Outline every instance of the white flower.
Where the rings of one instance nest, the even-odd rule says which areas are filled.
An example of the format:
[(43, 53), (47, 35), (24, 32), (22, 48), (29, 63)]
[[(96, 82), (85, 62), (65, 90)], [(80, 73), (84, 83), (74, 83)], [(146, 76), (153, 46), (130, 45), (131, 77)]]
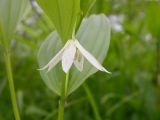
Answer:
[(123, 31), (123, 27), (122, 24), (124, 20), (124, 15), (120, 15), (112, 14), (109, 16), (110, 22), (111, 20), (111, 25), (113, 29), (115, 32), (119, 32)]
[(83, 70), (84, 58), (84, 57), (96, 68), (101, 71), (103, 71), (107, 73), (111, 73), (109, 72), (94, 58), (88, 51), (84, 49), (78, 41), (79, 40), (73, 39), (69, 40), (68, 41), (65, 45), (49, 62), (49, 63), (39, 70), (49, 69), (47, 70), (49, 71), (57, 64), (62, 60), (62, 67), (64, 72), (67, 73), (68, 73), (68, 72), (73, 64), (74, 62), (74, 64), (79, 71), (82, 71)]

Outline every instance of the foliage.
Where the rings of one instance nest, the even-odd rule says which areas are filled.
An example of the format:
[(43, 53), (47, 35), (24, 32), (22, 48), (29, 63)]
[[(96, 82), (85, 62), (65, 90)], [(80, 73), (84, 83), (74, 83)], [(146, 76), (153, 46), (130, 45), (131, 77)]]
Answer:
[[(96, 16), (92, 16), (82, 22), (82, 24), (79, 29), (77, 33), (76, 37), (81, 43), (86, 48), (101, 62), (103, 61), (107, 53), (109, 47), (110, 37), (110, 27), (108, 19), (103, 15), (98, 15)], [(44, 42), (41, 47), (38, 55), (38, 59), (40, 66), (41, 67), (45, 66), (46, 63), (56, 54), (62, 47), (61, 41), (58, 35), (55, 32), (50, 34)], [(84, 71), (80, 72), (74, 68), (70, 73), (71, 76), (68, 85), (68, 90), (66, 94), (68, 95), (77, 89), (86, 79), (87, 78), (97, 71), (92, 65), (86, 61), (85, 61), (83, 70)], [(59, 95), (60, 95), (61, 91), (61, 87), (62, 81), (65, 77), (64, 73), (61, 68), (61, 64), (52, 69), (50, 72), (47, 73), (47, 70), (41, 71), (41, 73), (42, 77), (47, 85), (51, 90)], [(53, 51), (55, 52), (50, 52)], [(45, 54), (48, 53), (50, 54)]]
[(28, 0), (22, 0), (24, 1), (19, 0), (15, 0), (14, 2), (10, 0), (0, 0), (0, 29), (1, 31), (0, 36), (4, 38), (2, 39), (6, 39), (5, 40), (4, 42), (9, 41), (11, 39), (12, 39), (14, 33), (17, 25), (20, 20), (21, 19), (22, 19), (25, 14), (26, 10), (26, 9), (29, 5), (28, 4)]
[(40, 6), (44, 11), (47, 15), (52, 21), (59, 34), (59, 35), (64, 43), (69, 39), (72, 37), (72, 32), (75, 27), (76, 22), (79, 14), (80, 14), (80, 0), (67, 0), (69, 1), (63, 0), (37, 0)]

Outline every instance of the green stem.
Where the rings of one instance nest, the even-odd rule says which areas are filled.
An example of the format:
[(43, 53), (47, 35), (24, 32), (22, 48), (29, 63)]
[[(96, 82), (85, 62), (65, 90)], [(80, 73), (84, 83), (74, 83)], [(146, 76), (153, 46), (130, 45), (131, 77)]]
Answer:
[(69, 76), (69, 71), (66, 75), (66, 77), (65, 81), (62, 81), (61, 92), (61, 96), (59, 106), (58, 116), (58, 120), (63, 120), (64, 113), (65, 103), (66, 96), (68, 84)]
[(10, 93), (12, 104), (14, 114), (15, 118), (15, 120), (20, 120), (20, 116), (17, 103), (15, 90), (14, 85), (13, 77), (12, 70), (11, 61), (9, 49), (6, 48), (5, 52), (4, 53), (4, 57), (5, 61), (6, 69), (8, 80), (9, 87), (10, 91)]
[(88, 86), (86, 85), (88, 84), (84, 84), (83, 86), (85, 91), (90, 103), (94, 113), (95, 117), (96, 120), (101, 120), (101, 119), (98, 108), (97, 107), (96, 103), (92, 94)]
[(157, 79), (156, 81), (158, 84), (158, 82), (160, 78), (160, 61), (159, 63), (160, 59), (160, 40), (158, 39), (157, 38), (156, 46), (156, 50), (157, 58), (157, 62), (156, 75)]

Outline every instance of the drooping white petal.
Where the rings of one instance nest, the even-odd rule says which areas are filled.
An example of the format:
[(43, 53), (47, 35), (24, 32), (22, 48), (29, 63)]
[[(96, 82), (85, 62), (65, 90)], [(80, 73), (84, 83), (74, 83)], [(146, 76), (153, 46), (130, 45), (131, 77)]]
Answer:
[(79, 71), (82, 72), (83, 69), (84, 59), (83, 55), (81, 54), (79, 50), (78, 51), (77, 49), (76, 54), (74, 61), (74, 64)]
[(76, 46), (75, 46), (73, 41), (71, 41), (70, 46), (69, 44), (68, 48), (65, 49), (62, 56), (62, 67), (64, 72), (67, 73), (68, 73), (68, 72), (72, 65), (75, 57), (76, 51)]
[(96, 58), (89, 53), (86, 49), (82, 47), (80, 43), (79, 44), (78, 40), (75, 40), (75, 44), (76, 46), (83, 55), (92, 65), (98, 69), (98, 70), (103, 71), (107, 73), (111, 73), (105, 69), (96, 59)]
[(70, 42), (69, 40), (62, 49), (49, 61), (49, 63), (42, 68), (38, 70), (43, 70), (48, 69), (49, 72), (57, 63), (58, 65), (58, 63), (62, 58), (63, 53), (65, 48), (68, 47), (68, 46)]

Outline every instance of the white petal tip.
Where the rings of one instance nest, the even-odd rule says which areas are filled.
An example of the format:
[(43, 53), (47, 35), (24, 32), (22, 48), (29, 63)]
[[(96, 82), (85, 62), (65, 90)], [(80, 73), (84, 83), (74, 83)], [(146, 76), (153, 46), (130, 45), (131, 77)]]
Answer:
[[(43, 69), (45, 68), (41, 68), (36, 70), (41, 71), (42, 71), (48, 68)], [(51, 70), (48, 69), (46, 73), (47, 73)]]
[(67, 74), (69, 70), (67, 70), (63, 69), (63, 71)]
[(81, 70), (77, 68), (77, 69), (79, 72), (83, 72), (83, 69)]
[(39, 71), (45, 70), (47, 68), (38, 68), (40, 69), (36, 69)]
[(47, 68), (50, 69), (48, 67), (50, 66), (47, 65), (43, 67), (38, 69), (37, 70), (41, 71), (47, 69)]
[(69, 73), (68, 72), (70, 68), (69, 69), (63, 66), (63, 63), (62, 65), (62, 69), (65, 73)]
[(79, 72), (82, 72), (83, 70), (83, 62), (81, 66), (80, 63), (78, 66), (78, 63), (74, 62), (75, 66)]
[(36, 70), (41, 71), (40, 67), (39, 69)]
[(109, 74), (113, 74), (112, 73), (108, 71), (104, 68), (105, 69), (100, 70), (104, 72), (105, 72)]
[(104, 71), (107, 72), (105, 73), (112, 74), (112, 73), (108, 71)]

